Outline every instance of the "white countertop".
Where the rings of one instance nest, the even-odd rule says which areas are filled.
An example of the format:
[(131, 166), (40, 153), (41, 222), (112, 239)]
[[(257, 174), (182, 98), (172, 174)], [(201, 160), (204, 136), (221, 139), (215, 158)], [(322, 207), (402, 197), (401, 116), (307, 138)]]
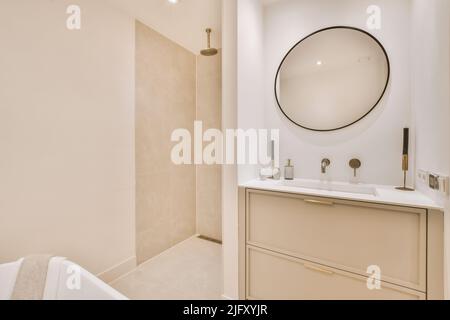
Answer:
[[(444, 211), (444, 208), (438, 205), (431, 199), (419, 191), (408, 192), (396, 190), (393, 186), (367, 185), (361, 184), (360, 186), (374, 187), (376, 195), (352, 193), (337, 191), (332, 191), (320, 189), (314, 189), (292, 186), (283, 185), (283, 181), (265, 180), (253, 180), (246, 183), (240, 184), (240, 187), (261, 190), (289, 193), (330, 198), (345, 200), (359, 201), (382, 204), (420, 208), (432, 210)], [(311, 180), (295, 180), (298, 181), (313, 181)], [(322, 183), (326, 185), (327, 181)]]

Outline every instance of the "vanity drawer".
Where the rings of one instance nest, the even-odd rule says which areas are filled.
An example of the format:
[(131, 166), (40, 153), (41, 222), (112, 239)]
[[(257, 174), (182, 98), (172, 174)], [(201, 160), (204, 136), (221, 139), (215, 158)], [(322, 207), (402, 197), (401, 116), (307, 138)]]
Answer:
[(424, 292), (426, 291), (426, 230), (427, 212), (423, 210), (321, 198), (252, 190), (247, 190), (246, 197), (247, 214), (246, 219), (246, 239), (248, 244), (263, 248), (361, 275), (365, 277), (370, 266), (379, 266), (383, 275), (381, 280)]
[(318, 265), (307, 261), (278, 254), (249, 246), (247, 250), (247, 269), (246, 298), (252, 300), (258, 299), (263, 300), (425, 300), (427, 296), (423, 293), (386, 283), (381, 283), (381, 290), (369, 290), (367, 286), (367, 278), (361, 276), (335, 269)]

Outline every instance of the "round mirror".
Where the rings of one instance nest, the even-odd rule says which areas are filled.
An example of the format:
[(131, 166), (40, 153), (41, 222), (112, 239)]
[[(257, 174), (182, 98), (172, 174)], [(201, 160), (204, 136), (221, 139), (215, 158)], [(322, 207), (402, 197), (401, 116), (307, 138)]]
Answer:
[(379, 41), (367, 32), (356, 28), (348, 27), (332, 27), (315, 32), (296, 44), (285, 56), (278, 70), (275, 82), (275, 92), (278, 105), (287, 118), (296, 124), (306, 129), (317, 131), (332, 131), (347, 127), (359, 121), (372, 111), (380, 101), (387, 88), (390, 75), (390, 66), (387, 53)]

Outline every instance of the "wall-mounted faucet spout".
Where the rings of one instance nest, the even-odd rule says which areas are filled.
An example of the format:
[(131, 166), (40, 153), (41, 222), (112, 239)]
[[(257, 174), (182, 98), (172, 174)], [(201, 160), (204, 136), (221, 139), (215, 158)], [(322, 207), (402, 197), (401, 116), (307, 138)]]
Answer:
[(321, 163), (321, 170), (322, 174), (325, 174), (326, 172), (327, 166), (328, 168), (331, 164), (331, 161), (328, 159), (323, 159)]

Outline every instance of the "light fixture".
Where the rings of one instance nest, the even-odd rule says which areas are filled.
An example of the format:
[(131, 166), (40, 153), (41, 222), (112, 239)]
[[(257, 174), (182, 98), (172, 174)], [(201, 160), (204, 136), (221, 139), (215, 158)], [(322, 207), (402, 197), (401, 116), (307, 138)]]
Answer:
[(323, 64), (321, 60), (318, 60), (316, 63), (317, 66), (321, 66)]
[(172, 4), (176, 4), (180, 1), (178, 0), (166, 0), (170, 3)]

